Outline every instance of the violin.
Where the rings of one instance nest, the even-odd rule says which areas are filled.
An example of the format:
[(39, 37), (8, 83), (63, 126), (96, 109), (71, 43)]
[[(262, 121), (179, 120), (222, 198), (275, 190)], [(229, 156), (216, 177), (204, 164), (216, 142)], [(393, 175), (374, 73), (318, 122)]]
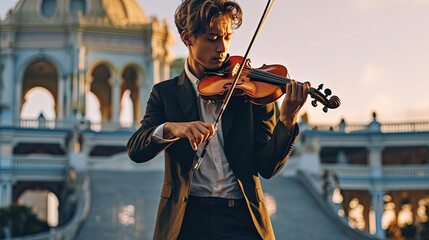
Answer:
[[(255, 69), (250, 68), (250, 61), (247, 57), (259, 31), (267, 16), (273, 4), (274, 0), (268, 0), (267, 4), (265, 8), (256, 30), (243, 57), (238, 56), (232, 57), (218, 70), (214, 71), (210, 71), (205, 74), (208, 76), (200, 80), (197, 87), (202, 99), (208, 101), (223, 101), (219, 112), (213, 124), (215, 129), (217, 129), (218, 124), (227, 106), (231, 96), (244, 96), (246, 100), (258, 104), (266, 104), (274, 101), (286, 92), (286, 86), (291, 80), (287, 78), (287, 70), (284, 66), (278, 65), (263, 65), (261, 68)], [(328, 97), (332, 91), (326, 88), (323, 95), (320, 91), (323, 87), (323, 83), (316, 89), (310, 87), (309, 94), (313, 99), (312, 104), (316, 108), (318, 101), (324, 105), (323, 111), (327, 112), (329, 108), (334, 109), (340, 107), (340, 99), (336, 96)], [(193, 170), (198, 170), (205, 155), (210, 139), (205, 142), (201, 154), (195, 154)]]
[[(270, 65), (264, 65), (259, 68), (251, 68), (249, 59), (246, 59), (243, 69), (232, 92), (232, 96), (240, 96), (244, 97), (245, 101), (249, 101), (255, 104), (260, 105), (267, 104), (273, 102), (282, 96), (286, 91), (286, 84), (292, 80), (286, 77), (288, 73), (286, 67), (278, 64)], [(243, 61), (243, 57), (239, 56), (231, 56), (224, 66), (217, 70), (206, 72), (206, 77), (200, 80), (197, 87), (202, 99), (206, 101), (212, 101), (216, 102), (224, 100), (226, 94), (231, 86), (240, 65)], [(316, 108), (318, 102), (324, 105), (323, 111), (326, 112), (330, 109), (334, 109), (340, 107), (340, 99), (336, 96), (332, 96), (328, 99), (332, 92), (329, 88), (322, 93), (323, 84), (320, 84), (317, 89), (311, 87), (308, 94), (313, 98), (312, 105)], [(299, 85), (304, 83), (297, 82)]]

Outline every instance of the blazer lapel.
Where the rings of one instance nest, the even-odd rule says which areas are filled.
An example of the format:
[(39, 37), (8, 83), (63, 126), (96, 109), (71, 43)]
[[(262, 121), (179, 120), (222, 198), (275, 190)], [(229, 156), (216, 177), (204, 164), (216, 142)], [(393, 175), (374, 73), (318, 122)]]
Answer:
[(199, 114), (196, 95), (193, 87), (191, 82), (187, 78), (185, 72), (183, 71), (181, 75), (180, 74), (179, 79), (176, 86), (175, 87), (175, 91), (178, 102), (186, 118), (186, 120), (190, 121), (194, 121), (199, 120)]

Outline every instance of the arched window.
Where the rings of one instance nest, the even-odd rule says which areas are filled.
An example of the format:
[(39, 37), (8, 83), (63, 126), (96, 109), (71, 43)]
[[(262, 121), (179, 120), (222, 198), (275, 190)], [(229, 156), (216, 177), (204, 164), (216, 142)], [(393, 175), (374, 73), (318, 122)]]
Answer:
[(130, 96), (131, 93), (129, 89), (126, 89), (121, 99), (120, 106), (121, 104), (119, 119), (121, 126), (127, 127), (132, 126), (133, 122), (133, 102)]
[(25, 205), (32, 208), (33, 211), (40, 220), (47, 223), (51, 227), (55, 227), (58, 225), (59, 215), (58, 209), (59, 201), (56, 195), (48, 190), (32, 190), (30, 189), (23, 192), (23, 194), (19, 197), (18, 202), (19, 205)]
[(56, 5), (56, 1), (54, 0), (42, 0), (41, 7), (41, 13), (46, 17), (52, 17), (55, 11)]
[(70, 3), (70, 10), (73, 15), (75, 15), (79, 12), (82, 12), (80, 13), (85, 14), (86, 12), (86, 0), (71, 0)]
[(53, 96), (49, 91), (42, 87), (35, 87), (30, 90), (26, 93), (24, 103), (20, 115), (22, 119), (38, 119), (42, 113), (43, 117), (47, 120), (52, 120), (56, 118), (55, 109), (55, 101)]

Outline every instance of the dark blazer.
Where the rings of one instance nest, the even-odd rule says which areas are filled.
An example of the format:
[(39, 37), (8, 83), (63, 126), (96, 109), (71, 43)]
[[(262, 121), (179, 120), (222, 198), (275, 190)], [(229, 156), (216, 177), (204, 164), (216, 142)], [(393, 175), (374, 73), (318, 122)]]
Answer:
[[(180, 231), (187, 203), (193, 173), (192, 165), (195, 154), (190, 145), (188, 139), (179, 139), (173, 143), (163, 144), (154, 143), (151, 138), (154, 131), (160, 124), (167, 122), (182, 122), (199, 120), (197, 98), (192, 84), (183, 72), (179, 77), (156, 84), (153, 88), (147, 104), (146, 114), (141, 122), (141, 126), (128, 141), (127, 148), (130, 158), (136, 162), (147, 162), (165, 149), (165, 172), (154, 235), (154, 239), (169, 240), (176, 239)], [(249, 211), (256, 228), (263, 239), (275, 239), (264, 199), (258, 174), (265, 178), (270, 178), (274, 176), (281, 170), (291, 152), (298, 133), (297, 125), (293, 133), (288, 133), (285, 126), (279, 121), (275, 126), (275, 109), (274, 104), (260, 106), (244, 101), (239, 97), (232, 97), (222, 117), (222, 128), (225, 144), (225, 153), (247, 203)]]

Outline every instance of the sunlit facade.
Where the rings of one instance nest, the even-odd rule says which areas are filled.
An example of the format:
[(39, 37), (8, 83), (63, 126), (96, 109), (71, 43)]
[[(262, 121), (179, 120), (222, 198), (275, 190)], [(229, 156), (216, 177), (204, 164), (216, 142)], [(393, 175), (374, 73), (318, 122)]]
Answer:
[[(152, 85), (183, 72), (184, 59), (175, 59), (169, 50), (175, 40), (165, 22), (146, 16), (135, 0), (20, 0), (0, 24), (0, 208), (15, 203), (30, 206), (38, 217), (57, 230), (46, 235), (46, 240), (54, 233), (57, 239), (73, 239), (91, 209), (92, 215), (82, 227), (90, 232), (109, 221), (114, 227), (131, 230), (129, 238), (144, 239), (145, 233), (150, 239), (157, 207), (149, 204), (157, 202), (162, 180), (163, 156), (144, 164), (136, 164), (128, 159), (125, 144), (141, 120)], [(295, 148), (282, 173), (287, 176), (304, 172), (308, 182), (314, 181), (315, 199), (327, 204), (332, 214), (345, 221), (335, 227), (347, 231), (361, 230), (371, 234), (349, 239), (364, 239), (383, 238), (402, 239), (406, 235), (423, 236), (428, 229), (429, 181), (429, 123), (378, 123), (374, 115), (374, 122), (357, 125), (346, 124), (343, 120), (338, 126), (319, 126), (309, 123), (304, 115), (300, 124), (300, 136)], [(274, 223), (285, 220), (279, 215), (310, 215), (311, 211), (319, 211), (323, 204), (313, 209), (297, 206), (301, 211), (284, 213), (284, 200), (281, 194), (289, 194), (290, 189), (281, 192), (276, 189), (264, 193), (267, 209)], [(145, 179), (154, 180), (140, 189), (125, 189), (132, 182), (143, 181), (137, 171), (144, 172)], [(92, 187), (87, 179), (89, 170), (95, 172)], [(303, 221), (302, 232), (315, 228)], [(111, 170), (109, 177), (97, 170)], [(109, 178), (113, 178), (108, 189), (104, 185)], [(118, 171), (127, 172), (119, 177), (114, 174)], [(293, 187), (300, 187), (299, 183), (288, 183)], [(89, 208), (89, 199), (94, 200)]]
[[(174, 60), (170, 49), (175, 40), (166, 22), (147, 16), (135, 0), (19, 0), (4, 19), (0, 19), (0, 208), (14, 203), (31, 206), (39, 218), (53, 227), (61, 226), (73, 220), (81, 195), (79, 191), (83, 185), (87, 166), (97, 167), (99, 162), (107, 161), (115, 168), (133, 168), (125, 151), (125, 144), (135, 125), (140, 121), (153, 84), (170, 77), (170, 67)], [(130, 222), (131, 207), (125, 207), (121, 215), (121, 221)], [(153, 168), (160, 168), (155, 161)]]
[(301, 123), (304, 129), (290, 164), (296, 164), (299, 170), (312, 172), (320, 183), (320, 187), (328, 201), (339, 216), (345, 218), (351, 227), (360, 230), (369, 232), (380, 238), (399, 239), (419, 239), (428, 232), (429, 192), (429, 122), (391, 123), (379, 123), (374, 112), (372, 122), (368, 124), (348, 124), (343, 120), (336, 126), (317, 126), (317, 124), (309, 124), (306, 116)]

